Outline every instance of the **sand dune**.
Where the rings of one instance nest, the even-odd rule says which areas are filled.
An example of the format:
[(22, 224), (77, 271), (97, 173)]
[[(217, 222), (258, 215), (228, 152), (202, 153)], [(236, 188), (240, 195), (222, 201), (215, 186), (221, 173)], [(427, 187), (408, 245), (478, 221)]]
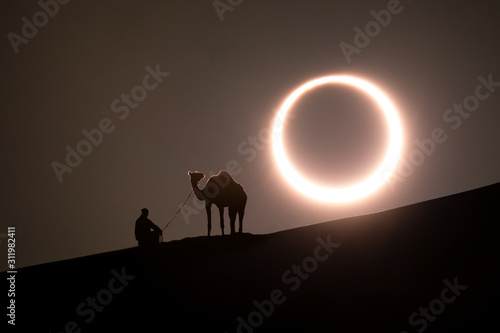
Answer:
[(488, 324), (495, 325), (500, 306), (498, 260), (500, 252), (498, 245), (500, 214), (500, 183), (474, 190), (375, 214), (333, 221), (265, 235), (250, 235), (199, 237), (164, 243), (155, 251), (143, 251), (133, 248), (24, 268), (17, 272), (16, 315), (16, 328), (30, 328), (50, 332), (148, 331), (179, 332), (203, 331), (210, 332), (464, 332), (486, 331)]

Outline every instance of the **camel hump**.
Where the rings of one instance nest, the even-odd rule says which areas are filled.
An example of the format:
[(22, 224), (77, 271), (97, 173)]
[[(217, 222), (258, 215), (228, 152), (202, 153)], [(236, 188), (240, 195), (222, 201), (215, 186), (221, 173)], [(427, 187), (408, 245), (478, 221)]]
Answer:
[(218, 177), (222, 180), (220, 181), (227, 182), (225, 181), (235, 182), (233, 178), (230, 173), (226, 170), (221, 170), (217, 176)]
[(227, 170), (222, 170), (216, 175), (214, 175), (210, 177), (207, 183), (216, 183), (218, 186), (223, 187), (229, 186), (233, 187), (234, 185), (238, 184)]

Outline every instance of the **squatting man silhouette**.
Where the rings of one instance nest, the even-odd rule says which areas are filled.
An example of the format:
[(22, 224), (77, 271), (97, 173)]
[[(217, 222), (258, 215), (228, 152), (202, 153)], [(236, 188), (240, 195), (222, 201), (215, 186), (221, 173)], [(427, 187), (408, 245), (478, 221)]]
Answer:
[(162, 234), (162, 230), (149, 219), (148, 218), (149, 211), (145, 208), (141, 209), (142, 215), (136, 220), (135, 229), (135, 237), (140, 247), (153, 247), (160, 243), (160, 237)]

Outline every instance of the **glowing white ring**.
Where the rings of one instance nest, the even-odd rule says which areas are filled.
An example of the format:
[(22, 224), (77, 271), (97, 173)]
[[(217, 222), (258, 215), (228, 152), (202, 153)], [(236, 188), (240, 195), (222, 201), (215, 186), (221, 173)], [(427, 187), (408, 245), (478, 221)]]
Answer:
[[(363, 80), (348, 76), (327, 76), (312, 80), (304, 84), (291, 93), (286, 99), (279, 110), (274, 123), (273, 134), (273, 148), (276, 161), (279, 168), (291, 185), (306, 195), (319, 201), (335, 203), (346, 202), (359, 199), (373, 192), (377, 189), (387, 180), (394, 170), (397, 164), (402, 147), (402, 131), (400, 121), (395, 108), (392, 103), (383, 92), (371, 84)], [(328, 83), (339, 83), (354, 86), (369, 94), (377, 102), (384, 114), (388, 124), (389, 130), (389, 145), (385, 157), (374, 173), (359, 183), (347, 187), (333, 188), (320, 186), (309, 181), (299, 174), (291, 164), (285, 154), (282, 139), (282, 133), (287, 112), (298, 98), (307, 91), (316, 87)]]

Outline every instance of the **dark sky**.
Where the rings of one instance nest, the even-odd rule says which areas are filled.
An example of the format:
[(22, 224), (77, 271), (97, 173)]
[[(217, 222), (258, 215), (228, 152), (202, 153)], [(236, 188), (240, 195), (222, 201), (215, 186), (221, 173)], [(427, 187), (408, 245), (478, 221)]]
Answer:
[[(248, 195), (244, 231), (254, 233), (267, 233), (350, 216), (377, 212), (499, 182), (500, 64), (498, 1), (433, 1), (429, 0), (375, 1), (231, 1), (237, 5), (219, 15), (212, 1), (114, 1), (72, 1), (63, 5), (47, 7), (51, 15), (43, 15), (37, 1), (10, 1), (2, 3), (2, 91), (3, 119), (1, 126), (3, 161), (1, 233), (16, 225), (18, 267), (27, 266), (135, 246), (134, 224), (143, 206), (150, 209), (150, 218), (162, 228), (191, 191), (187, 172), (197, 170), (208, 174), (232, 167), (234, 179), (243, 185)], [(326, 204), (309, 199), (288, 184), (276, 166), (267, 134), (280, 104), (292, 90), (311, 79), (336, 73), (361, 77), (380, 87), (394, 101), (403, 125), (404, 143), (396, 178), (366, 198), (349, 204)], [(370, 172), (380, 160), (387, 141), (387, 128), (373, 101), (353, 89), (332, 85), (313, 91), (298, 102), (287, 121), (286, 148), (298, 169), (314, 181), (330, 185), (351, 184)], [(189, 199), (188, 207), (165, 231), (165, 240), (206, 235), (206, 215), (198, 202)], [(58, 177), (52, 165), (66, 166), (67, 146), (87, 153), (81, 160), (69, 160), (75, 166)], [(98, 145), (80, 144), (87, 132)], [(439, 141), (431, 151), (429, 140), (434, 132)], [(348, 56), (341, 49), (348, 44), (357, 50)], [(220, 234), (215, 206), (213, 233)], [(355, 35), (370, 28), (368, 39)], [(34, 32), (29, 26), (35, 20), (40, 27)], [(415, 140), (429, 144), (421, 149)]]

